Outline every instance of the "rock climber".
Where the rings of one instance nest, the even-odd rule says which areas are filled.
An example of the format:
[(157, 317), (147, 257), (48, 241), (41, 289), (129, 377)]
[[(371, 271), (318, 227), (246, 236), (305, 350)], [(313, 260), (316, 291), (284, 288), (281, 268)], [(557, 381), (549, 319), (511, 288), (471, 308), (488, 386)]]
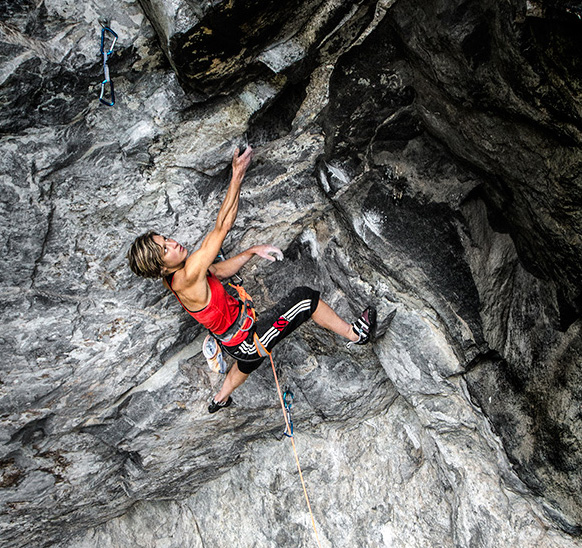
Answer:
[[(196, 250), (191, 253), (175, 240), (150, 231), (136, 238), (128, 253), (129, 266), (135, 274), (149, 278), (162, 278), (164, 286), (171, 290), (188, 313), (211, 332), (224, 350), (237, 360), (227, 374), (220, 390), (211, 401), (207, 411), (213, 413), (232, 404), (232, 392), (246, 380), (251, 372), (258, 368), (265, 356), (264, 349), (269, 351), (310, 317), (319, 325), (347, 339), (349, 345), (356, 344), (361, 345), (369, 342), (376, 320), (376, 310), (369, 306), (353, 324), (349, 324), (337, 315), (319, 296), (319, 292), (308, 287), (296, 287), (270, 311), (263, 313), (255, 322), (248, 309), (250, 304), (242, 294), (238, 299), (227, 292), (221, 282), (232, 277), (255, 255), (271, 261), (284, 258), (282, 251), (273, 245), (256, 245), (229, 259), (215, 263), (227, 235), (233, 226), (238, 213), (241, 184), (252, 159), (253, 151), (249, 145), (242, 154), (236, 148), (232, 161), (232, 177), (225, 197), (218, 213), (214, 227)], [(255, 344), (254, 333), (261, 343)]]

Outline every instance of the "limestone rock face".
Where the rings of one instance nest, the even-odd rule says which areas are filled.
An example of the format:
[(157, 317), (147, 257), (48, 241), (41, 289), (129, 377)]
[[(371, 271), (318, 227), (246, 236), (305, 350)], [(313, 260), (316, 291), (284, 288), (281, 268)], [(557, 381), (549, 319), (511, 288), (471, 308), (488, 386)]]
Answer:
[(255, 0), (244, 2), (234, 2), (230, 0), (217, 0), (209, 2), (167, 2), (160, 0), (142, 0), (141, 4), (157, 31), (163, 48), (180, 78), (188, 88), (204, 97), (227, 94), (243, 83), (266, 76), (271, 72), (279, 72), (316, 54), (320, 45), (336, 30), (336, 26), (363, 1), (352, 4), (336, 0), (330, 2), (294, 0), (282, 3), (275, 0)]
[[(510, 2), (500, 6), (495, 2), (482, 2), (478, 7), (469, 1), (453, 4), (435, 3), (429, 8), (421, 1), (400, 3), (391, 12), (415, 70), (418, 111), (428, 130), (442, 139), (453, 152), (490, 176), (484, 198), (490, 207), (496, 230), (511, 233), (522, 263), (530, 272), (556, 286), (559, 300), (561, 328), (565, 329), (580, 316), (582, 298), (580, 260), (582, 254), (580, 196), (581, 136), (580, 132), (582, 71), (576, 51), (580, 44), (579, 8), (548, 2), (541, 5), (543, 17), (533, 10), (533, 3)], [(438, 25), (424, 25), (423, 18), (442, 22)]]
[[(273, 352), (280, 383), (294, 391), (295, 440), (322, 546), (574, 547), (582, 545), (580, 386), (581, 341), (580, 298), (580, 126), (579, 5), (558, 3), (389, 0), (200, 1), (15, 1), (0, 10), (0, 150), (2, 273), (0, 280), (3, 361), (0, 370), (0, 546), (80, 548), (99, 546), (313, 546), (315, 540), (268, 362), (235, 392), (233, 407), (210, 416), (205, 409), (223, 379), (208, 370), (200, 349), (205, 333), (158, 283), (135, 278), (127, 267), (125, 253), (134, 237), (152, 228), (194, 250), (212, 226), (228, 183), (233, 148), (250, 143), (257, 151), (244, 183), (237, 223), (224, 245), (228, 255), (262, 242), (282, 247), (286, 260), (273, 264), (253, 259), (241, 274), (260, 311), (270, 309), (292, 286), (313, 285), (340, 315), (351, 320), (371, 301), (378, 307), (379, 324), (375, 344), (349, 351), (339, 338), (309, 323)], [(96, 101), (104, 74), (99, 48), (101, 20), (120, 35), (108, 65), (118, 99), (112, 108)]]
[[(582, 246), (580, 125), (582, 112), (579, 92), (582, 81), (582, 71), (574, 51), (580, 43), (579, 7), (546, 3), (534, 12), (532, 3), (462, 3), (451, 5), (412, 3), (397, 4), (391, 12), (415, 74), (418, 113), (428, 131), (446, 143), (453, 153), (484, 173), (486, 180), (461, 208), (467, 220), (477, 215), (477, 198), (486, 202), (491, 230), (511, 235), (494, 234), (477, 236), (476, 220), (470, 221), (473, 246), (485, 245), (488, 249), (487, 262), (470, 260), (482, 305), (481, 311), (487, 342), (496, 355), (477, 359), (467, 378), (472, 393), (502, 436), (509, 454), (527, 485), (556, 503), (571, 516), (580, 515), (580, 442), (577, 416), (580, 403), (575, 395), (580, 379), (580, 315)], [(501, 283), (512, 283), (511, 302), (500, 303)], [(422, 16), (442, 24), (428, 26), (422, 23)], [(579, 531), (579, 517), (571, 530)]]

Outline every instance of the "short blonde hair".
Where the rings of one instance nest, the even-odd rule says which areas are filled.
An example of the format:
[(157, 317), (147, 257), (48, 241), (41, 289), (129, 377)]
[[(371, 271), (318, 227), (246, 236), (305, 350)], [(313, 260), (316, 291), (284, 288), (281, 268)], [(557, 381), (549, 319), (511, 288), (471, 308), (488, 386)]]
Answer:
[(148, 232), (136, 238), (128, 251), (127, 256), (131, 270), (138, 275), (147, 278), (159, 278), (163, 277), (163, 271), (164, 267), (162, 250), (160, 246), (153, 241), (153, 236), (159, 235), (154, 231), (148, 231)]

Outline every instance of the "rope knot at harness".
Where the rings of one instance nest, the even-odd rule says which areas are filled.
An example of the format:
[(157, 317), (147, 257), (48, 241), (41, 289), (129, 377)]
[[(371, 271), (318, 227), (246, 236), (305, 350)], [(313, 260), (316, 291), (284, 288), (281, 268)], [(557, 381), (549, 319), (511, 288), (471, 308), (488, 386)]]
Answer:
[(229, 283), (229, 285), (237, 291), (240, 304), (239, 314), (235, 322), (222, 334), (213, 334), (215, 338), (224, 343), (231, 341), (240, 334), (249, 332), (255, 324), (257, 315), (252, 299), (243, 287)]

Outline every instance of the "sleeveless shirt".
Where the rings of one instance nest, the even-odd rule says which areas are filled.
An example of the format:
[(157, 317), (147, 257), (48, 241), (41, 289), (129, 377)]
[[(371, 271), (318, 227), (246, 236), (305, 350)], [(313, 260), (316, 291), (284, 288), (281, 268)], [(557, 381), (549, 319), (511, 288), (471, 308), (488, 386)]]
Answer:
[[(220, 335), (224, 333), (234, 324), (238, 317), (241, 305), (239, 300), (227, 293), (219, 279), (209, 271), (207, 274), (207, 280), (210, 288), (211, 296), (209, 303), (203, 309), (196, 311), (189, 310), (181, 301), (176, 293), (172, 288), (173, 274), (165, 278), (168, 285), (184, 309), (197, 321), (213, 333)], [(249, 332), (242, 332), (226, 343), (222, 343), (228, 346), (235, 346), (241, 343), (247, 336)]]

